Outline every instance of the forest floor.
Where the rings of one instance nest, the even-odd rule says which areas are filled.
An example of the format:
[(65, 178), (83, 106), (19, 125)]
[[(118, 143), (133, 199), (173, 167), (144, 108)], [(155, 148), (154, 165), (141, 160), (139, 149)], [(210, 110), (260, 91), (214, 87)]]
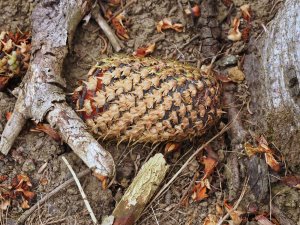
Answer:
[[(151, 56), (165, 58), (171, 58), (200, 67), (203, 63), (209, 63), (213, 56), (207, 56), (202, 54), (201, 26), (198, 18), (185, 15), (184, 9), (194, 5), (196, 1), (182, 0), (138, 0), (125, 10), (126, 26), (128, 30), (129, 39), (123, 41), (125, 47), (121, 53), (131, 55), (137, 48), (155, 42), (156, 46)], [(233, 151), (239, 159), (249, 157), (243, 152), (239, 152), (230, 147), (230, 137), (224, 134), (211, 144), (212, 148), (218, 155), (218, 164), (210, 179), (211, 190), (207, 191), (208, 197), (200, 201), (194, 201), (190, 194), (183, 205), (182, 200), (185, 193), (190, 193), (198, 173), (203, 174), (203, 165), (195, 158), (176, 179), (174, 183), (145, 210), (137, 224), (204, 224), (205, 219), (210, 215), (221, 216), (226, 214), (224, 207), (224, 200), (230, 199), (229, 205), (233, 205), (242, 192), (242, 186), (232, 197), (227, 181), (233, 176), (232, 171), (228, 170), (227, 158)], [(70, 177), (69, 171), (60, 157), (65, 156), (77, 173), (87, 168), (82, 161), (74, 154), (68, 146), (58, 143), (45, 133), (30, 131), (36, 126), (30, 121), (19, 136), (8, 156), (0, 156), (0, 176), (6, 175), (11, 179), (20, 174), (25, 174), (29, 177), (32, 184), (31, 190), (37, 195), (28, 205), (33, 206), (37, 200), (46, 195)], [(231, 8), (226, 6), (232, 0), (217, 1), (217, 18), (221, 25), (220, 45), (222, 50), (216, 63), (218, 71), (222, 74), (228, 73), (228, 68), (238, 66), (243, 60), (243, 56), (250, 51), (249, 38), (253, 43), (261, 36), (281, 5), (283, 1), (261, 0), (248, 1), (244, 0), (234, 0)], [(91, 205), (100, 222), (103, 215), (109, 215), (145, 160), (157, 152), (164, 152), (165, 145), (158, 146), (156, 151), (152, 152), (152, 146), (127, 146), (123, 144), (117, 147), (113, 142), (100, 143), (113, 154), (117, 167), (116, 181), (109, 190), (101, 190), (101, 183), (92, 175), (82, 177), (81, 182)], [(68, 86), (66, 92), (71, 93), (77, 85), (77, 81), (86, 78), (89, 70), (99, 57), (106, 57), (114, 52), (110, 44), (103, 55), (101, 51), (104, 47), (104, 40), (108, 42), (105, 36), (99, 29), (97, 24), (91, 19), (87, 25), (79, 24), (73, 42), (73, 48), (67, 57), (64, 67), (64, 73)], [(75, 185), (70, 185), (50, 199), (30, 216), (25, 224), (92, 224), (79, 192)], [(240, 203), (238, 210), (246, 214), (252, 212), (268, 213), (269, 204), (277, 204), (280, 210), (296, 224), (300, 225), (300, 193), (295, 189), (282, 184), (270, 181), (271, 185), (269, 193), (272, 197), (271, 201), (262, 202), (258, 203), (249, 189)], [(31, 12), (36, 2), (17, 0), (6, 1), (0, 0), (0, 4), (2, 11), (0, 17), (0, 31), (17, 30), (30, 31), (30, 18)], [(225, 114), (220, 124), (207, 135), (192, 142), (182, 143), (178, 151), (167, 156), (168, 161), (171, 166), (166, 178), (165, 183), (171, 178), (193, 152), (215, 134), (229, 121)], [(227, 39), (228, 31), (234, 18), (240, 12), (240, 5), (251, 4), (251, 30), (244, 40), (233, 42)], [(8, 210), (0, 210), (0, 224), (12, 224), (24, 213), (19, 200), (12, 200)], [(0, 92), (0, 133), (6, 122), (6, 113), (12, 111), (16, 99), (8, 91)], [(157, 32), (156, 27), (157, 23), (165, 18), (171, 18), (184, 26), (183, 32), (177, 32), (173, 30), (167, 30), (162, 33)], [(239, 107), (249, 98), (246, 80), (237, 84), (236, 103), (235, 107)], [(256, 124), (248, 109), (243, 109), (240, 116), (250, 124)], [(259, 224), (253, 220), (247, 224)], [(286, 162), (292, 165), (293, 161)], [(241, 168), (242, 173), (246, 172)]]

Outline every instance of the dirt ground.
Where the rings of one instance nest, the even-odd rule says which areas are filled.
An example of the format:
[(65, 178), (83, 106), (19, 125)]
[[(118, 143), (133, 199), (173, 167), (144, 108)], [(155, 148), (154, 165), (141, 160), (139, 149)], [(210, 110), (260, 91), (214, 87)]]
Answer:
[[(139, 47), (156, 41), (156, 48), (152, 56), (167, 58), (173, 58), (199, 67), (204, 63), (210, 62), (213, 56), (217, 54), (214, 44), (206, 44), (205, 33), (201, 24), (201, 18), (194, 18), (184, 15), (183, 10), (196, 2), (187, 0), (171, 0), (167, 1), (153, 0), (139, 0), (125, 11), (128, 22), (128, 29), (130, 38), (124, 42), (125, 48), (123, 52), (130, 55)], [(231, 148), (228, 135), (223, 135), (213, 142), (212, 146), (219, 156), (217, 170), (211, 177), (211, 189), (208, 193), (209, 197), (199, 202), (194, 202), (190, 197), (188, 206), (181, 206), (180, 201), (184, 192), (189, 188), (195, 173), (203, 171), (200, 163), (195, 159), (177, 178), (167, 191), (149, 206), (140, 219), (137, 224), (203, 224), (204, 219), (210, 214), (216, 214), (216, 203), (223, 207), (223, 201), (229, 197), (229, 188), (227, 182), (233, 172), (227, 170), (227, 156), (236, 150)], [(26, 127), (19, 136), (9, 155), (5, 157), (0, 156), (0, 175), (8, 175), (11, 180), (17, 174), (25, 173), (31, 178), (33, 189), (37, 196), (29, 205), (34, 205), (36, 201), (65, 181), (70, 175), (60, 156), (65, 156), (77, 173), (87, 168), (80, 159), (72, 152), (68, 146), (59, 144), (46, 134), (29, 131), (35, 125), (29, 121)], [(149, 156), (154, 154), (151, 146), (132, 146), (121, 145), (117, 148), (115, 143), (101, 143), (113, 154), (117, 167), (116, 181), (109, 190), (101, 190), (101, 183), (91, 175), (84, 177), (81, 182), (95, 213), (100, 222), (103, 215), (109, 215), (141, 166)], [(253, 18), (250, 36), (254, 41), (263, 31), (262, 24), (266, 25), (273, 18), (281, 4), (280, 1), (264, 0), (247, 1), (243, 0), (233, 0), (234, 5), (230, 11), (220, 0), (216, 6), (217, 10), (216, 17), (221, 26), (220, 32), (216, 34), (220, 48), (224, 54), (219, 57), (216, 63), (218, 71), (223, 72), (230, 67), (235, 66), (249, 50), (249, 45), (245, 41), (232, 42), (227, 39), (227, 33), (230, 27), (230, 22), (238, 12), (239, 7), (247, 3), (251, 4)], [(72, 50), (65, 61), (64, 74), (68, 84), (67, 92), (71, 93), (76, 86), (78, 80), (86, 78), (89, 69), (99, 57), (106, 57), (112, 53), (112, 47), (109, 45), (105, 55), (100, 55), (100, 51), (103, 47), (103, 42), (100, 36), (106, 38), (92, 19), (86, 26), (80, 24), (76, 32)], [(31, 215), (25, 224), (92, 224), (79, 192), (75, 185), (71, 185), (49, 200)], [(0, 0), (1, 13), (0, 18), (0, 31), (19, 29), (23, 31), (30, 30), (30, 15), (36, 1), (13, 0), (9, 1)], [(287, 186), (270, 181), (271, 185), (272, 204), (277, 204), (281, 211), (296, 224), (300, 225), (300, 192)], [(183, 143), (178, 152), (167, 157), (171, 166), (165, 182), (169, 180), (191, 154), (198, 147), (219, 131), (222, 124), (229, 121), (225, 114), (220, 126), (216, 126), (210, 133), (192, 142)], [(5, 113), (13, 110), (15, 98), (8, 91), (0, 93), (0, 134), (6, 122)], [(183, 24), (185, 28), (182, 33), (169, 30), (159, 34), (156, 30), (156, 23), (166, 17), (170, 17)], [(2, 211), (0, 218), (0, 224), (12, 224), (25, 211), (19, 206), (17, 201), (13, 201), (8, 211)], [(270, 202), (258, 203), (252, 193), (248, 190), (239, 207), (239, 211), (247, 211), (251, 205), (257, 205), (261, 211), (266, 211)], [(237, 102), (242, 102), (247, 96), (247, 86), (245, 82), (238, 84)], [(249, 121), (253, 120), (247, 110), (242, 110), (242, 117)], [(243, 152), (235, 152), (238, 158), (247, 157)], [(163, 151), (165, 145), (161, 144), (156, 151)], [(240, 194), (241, 189), (236, 193), (235, 201)], [(46, 166), (44, 170), (38, 173), (42, 166)], [(293, 166), (293, 161), (287, 162)], [(247, 224), (257, 224), (255, 221)], [(211, 51), (210, 56), (206, 51)]]

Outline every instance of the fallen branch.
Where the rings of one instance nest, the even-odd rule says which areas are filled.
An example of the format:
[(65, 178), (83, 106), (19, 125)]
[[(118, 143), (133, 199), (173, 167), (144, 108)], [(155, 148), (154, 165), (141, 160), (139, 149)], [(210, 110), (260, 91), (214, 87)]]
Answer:
[[(114, 218), (114, 225), (130, 225), (135, 223), (139, 218), (144, 209), (163, 180), (167, 171), (169, 167), (166, 162), (162, 154), (158, 153), (152, 157), (144, 164), (135, 178), (125, 193), (120, 201), (117, 205), (112, 214)], [(107, 225), (107, 221), (101, 223), (104, 225), (104, 223)]]
[(18, 92), (18, 98), (12, 115), (4, 129), (0, 144), (1, 153), (6, 155), (9, 151), (25, 123), (27, 119), (32, 119), (39, 123), (46, 118), (51, 126), (59, 131), (62, 138), (75, 152), (85, 163), (87, 166), (103, 176), (113, 177), (114, 171), (114, 162), (112, 157), (109, 152), (105, 151), (95, 139), (85, 129), (85, 125), (72, 109), (66, 104), (63, 89), (66, 85), (65, 80), (61, 77), (63, 62), (68, 52), (75, 31), (78, 24), (86, 13), (91, 9), (91, 1), (87, 0), (79, 0), (47, 1), (45, 0), (36, 6), (32, 14), (33, 27), (32, 34), (32, 54), (30, 63), (30, 67), (25, 76), (21, 87)]
[(94, 224), (98, 224), (98, 222), (92, 209), (87, 199), (87, 197), (81, 185), (79, 180), (76, 175), (76, 174), (67, 160), (63, 155), (62, 158), (62, 159), (70, 171), (77, 186), (83, 199), (83, 200), (88, 211)]
[[(58, 193), (58, 192), (72, 184), (75, 181), (73, 177), (72, 177), (57, 187), (49, 193), (42, 198), (33, 206), (22, 214), (19, 218), (17, 222), (17, 224), (23, 224), (34, 211), (40, 207), (47, 201)], [(87, 169), (77, 174), (77, 178), (79, 179), (91, 173), (90, 169)]]

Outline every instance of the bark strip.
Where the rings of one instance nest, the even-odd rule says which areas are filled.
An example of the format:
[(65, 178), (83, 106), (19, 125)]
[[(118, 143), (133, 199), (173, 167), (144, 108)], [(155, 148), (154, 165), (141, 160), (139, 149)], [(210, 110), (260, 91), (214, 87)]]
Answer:
[(133, 224), (140, 216), (143, 210), (152, 197), (163, 180), (167, 171), (169, 167), (166, 162), (162, 154), (158, 153), (147, 161), (142, 167), (137, 175), (114, 210), (112, 214), (115, 219), (114, 224), (117, 225), (125, 224), (128, 225)]

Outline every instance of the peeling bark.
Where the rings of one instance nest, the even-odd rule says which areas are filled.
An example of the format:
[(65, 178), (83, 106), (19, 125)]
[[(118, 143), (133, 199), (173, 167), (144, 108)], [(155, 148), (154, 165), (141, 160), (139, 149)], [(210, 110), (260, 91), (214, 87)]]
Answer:
[(7, 154), (26, 121), (26, 119), (32, 119), (38, 122), (47, 119), (51, 126), (57, 128), (63, 139), (86, 164), (90, 168), (95, 169), (95, 172), (105, 176), (113, 176), (114, 170), (114, 163), (110, 153), (106, 152), (99, 144), (85, 129), (85, 125), (72, 109), (65, 102), (65, 94), (63, 90), (66, 86), (65, 81), (61, 75), (63, 63), (70, 47), (74, 33), (78, 24), (83, 17), (91, 8), (91, 0), (67, 0), (61, 1), (49, 0), (45, 0), (38, 4), (32, 14), (33, 27), (32, 32), (32, 54), (30, 63), (30, 67), (23, 81), (23, 84), (19, 90), (17, 102), (14, 111), (3, 132), (0, 144), (0, 149), (3, 154)]
[(128, 225), (133, 224), (138, 220), (142, 212), (163, 180), (169, 167), (166, 162), (162, 154), (158, 153), (147, 161), (142, 167), (139, 172), (114, 210), (112, 214), (115, 218), (114, 225), (119, 225), (124, 224)]

